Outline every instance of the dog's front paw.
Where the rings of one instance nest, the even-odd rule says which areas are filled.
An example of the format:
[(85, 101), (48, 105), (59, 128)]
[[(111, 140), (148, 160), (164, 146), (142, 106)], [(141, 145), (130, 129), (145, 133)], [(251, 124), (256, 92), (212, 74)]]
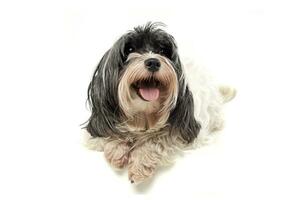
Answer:
[(131, 182), (132, 183), (138, 184), (145, 181), (147, 179), (153, 176), (153, 175), (155, 171), (155, 167), (151, 166), (147, 166), (143, 164), (135, 164), (137, 165), (130, 164), (128, 173), (129, 179)]
[(116, 141), (111, 141), (107, 143), (106, 144), (104, 148), (104, 154), (107, 160), (111, 165), (112, 166), (117, 169), (121, 169), (127, 166), (129, 157), (129, 151), (130, 147), (124, 142)]

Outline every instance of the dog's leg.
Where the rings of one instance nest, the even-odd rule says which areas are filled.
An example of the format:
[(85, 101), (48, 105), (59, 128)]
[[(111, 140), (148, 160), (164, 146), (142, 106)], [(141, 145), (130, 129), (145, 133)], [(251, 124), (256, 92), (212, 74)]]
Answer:
[(129, 154), (130, 148), (126, 142), (117, 140), (108, 140), (104, 145), (104, 153), (105, 157), (107, 160), (111, 165), (112, 166), (117, 169), (121, 169), (125, 167), (128, 163)]
[(111, 138), (96, 137), (92, 137), (88, 131), (84, 130), (83, 135), (83, 142), (86, 147), (91, 150), (100, 151), (104, 151), (104, 154), (107, 160), (114, 168), (119, 169), (123, 168), (127, 165), (128, 161), (129, 154), (130, 148), (127, 144), (127, 143), (122, 141), (110, 139)]
[(88, 131), (84, 129), (83, 131), (82, 129), (82, 139), (83, 145), (87, 148), (91, 150), (99, 151), (103, 151), (104, 149), (104, 144), (106, 143), (106, 139), (102, 137), (92, 137)]
[(132, 151), (130, 155), (128, 172), (129, 180), (133, 183), (140, 183), (153, 176), (154, 173), (158, 166), (162, 166), (161, 165), (170, 163), (174, 151), (175, 151), (174, 147), (167, 145), (161, 144), (163, 143), (146, 142), (141, 146), (137, 147), (133, 150)]
[[(222, 106), (217, 104), (218, 105), (209, 105), (208, 110), (209, 116), (210, 114), (209, 132), (214, 132), (222, 130), (224, 126), (224, 123), (222, 111)], [(234, 88), (226, 86), (220, 86), (219, 88), (219, 92), (221, 96), (222, 103), (226, 103), (232, 100), (236, 95), (236, 91)]]
[(232, 88), (233, 87), (224, 86), (220, 86), (219, 89), (219, 91), (223, 99), (223, 103), (225, 103), (231, 101), (236, 95), (236, 89)]

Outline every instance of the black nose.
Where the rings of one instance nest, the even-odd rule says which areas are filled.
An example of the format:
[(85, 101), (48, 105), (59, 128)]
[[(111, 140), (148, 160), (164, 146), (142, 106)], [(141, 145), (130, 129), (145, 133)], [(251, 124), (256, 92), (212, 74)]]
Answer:
[(151, 72), (155, 72), (159, 70), (160, 66), (160, 61), (156, 58), (150, 58), (146, 60), (144, 61), (146, 62), (144, 62), (147, 69)]

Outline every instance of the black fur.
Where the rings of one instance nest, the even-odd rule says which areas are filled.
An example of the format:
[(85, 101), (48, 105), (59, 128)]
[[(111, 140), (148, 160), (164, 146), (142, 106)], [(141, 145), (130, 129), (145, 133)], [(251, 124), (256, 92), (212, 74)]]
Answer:
[(122, 65), (121, 57), (118, 55), (119, 49), (119, 42), (117, 42), (111, 49), (106, 52), (95, 71), (91, 82), (88, 89), (88, 100), (92, 111), (91, 116), (88, 122), (87, 129), (90, 134), (95, 137), (106, 137), (119, 132), (115, 127), (121, 121), (119, 121), (121, 113), (118, 103), (117, 93), (119, 73), (119, 69)]
[(192, 95), (188, 87), (189, 86), (186, 86), (185, 93), (179, 94), (176, 106), (175, 107), (171, 112), (170, 116), (168, 120), (168, 121), (171, 126), (170, 133), (173, 134), (180, 134), (181, 137), (188, 143), (192, 142), (197, 136), (201, 128), (201, 124), (197, 122), (194, 116), (194, 104)]
[(117, 136), (123, 134), (116, 129), (116, 125), (121, 123), (122, 111), (119, 106), (117, 90), (118, 86), (118, 81), (122, 70), (126, 64), (127, 57), (131, 52), (145, 53), (151, 51), (162, 55), (166, 57), (172, 62), (178, 77), (179, 83), (179, 94), (175, 108), (171, 112), (168, 121), (170, 125), (171, 134), (179, 134), (188, 144), (196, 137), (201, 127), (194, 117), (194, 107), (192, 94), (181, 78), (183, 74), (182, 66), (177, 51), (177, 46), (173, 37), (158, 27), (162, 23), (148, 23), (144, 26), (138, 26), (124, 35), (115, 43), (111, 49), (107, 51), (101, 60), (95, 71), (91, 82), (88, 89), (88, 99), (92, 112), (86, 127), (92, 136), (97, 137)]

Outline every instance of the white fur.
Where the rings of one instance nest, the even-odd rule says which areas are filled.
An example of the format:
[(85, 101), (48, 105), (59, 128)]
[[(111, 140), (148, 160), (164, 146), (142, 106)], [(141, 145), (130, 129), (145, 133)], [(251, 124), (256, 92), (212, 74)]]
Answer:
[(103, 151), (105, 142), (105, 139), (100, 137), (92, 137), (89, 132), (85, 129), (83, 129), (82, 132), (82, 137), (83, 145), (88, 149), (98, 151)]
[(223, 99), (219, 91), (219, 86), (215, 83), (213, 79), (209, 74), (209, 73), (202, 65), (198, 64), (193, 61), (188, 59), (184, 59), (183, 66), (187, 83), (192, 93), (194, 101), (194, 113), (196, 120), (200, 122), (202, 127), (199, 134), (197, 139), (195, 141), (195, 145), (198, 146), (202, 144), (206, 144), (213, 140), (215, 135), (212, 131), (212, 126), (222, 126), (223, 122), (221, 110), (222, 109)]

